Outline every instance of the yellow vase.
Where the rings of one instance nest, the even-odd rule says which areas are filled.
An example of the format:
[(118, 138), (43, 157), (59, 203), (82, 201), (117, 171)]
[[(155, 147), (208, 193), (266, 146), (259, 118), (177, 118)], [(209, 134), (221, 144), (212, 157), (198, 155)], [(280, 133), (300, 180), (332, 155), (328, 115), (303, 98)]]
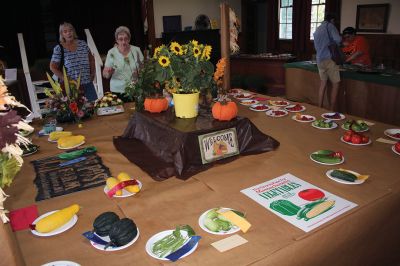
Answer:
[(193, 118), (197, 116), (198, 115), (199, 101), (199, 92), (191, 94), (173, 94), (173, 98), (175, 110), (175, 115), (180, 118)]

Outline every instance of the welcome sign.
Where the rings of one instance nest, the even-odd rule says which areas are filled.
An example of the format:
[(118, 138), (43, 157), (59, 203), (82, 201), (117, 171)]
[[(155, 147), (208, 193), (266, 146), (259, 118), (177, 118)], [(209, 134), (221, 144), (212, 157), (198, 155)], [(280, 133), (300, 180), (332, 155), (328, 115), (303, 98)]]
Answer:
[(198, 136), (200, 150), (201, 152), (202, 163), (204, 164), (208, 163), (225, 158), (239, 154), (238, 144), (236, 130), (234, 127), (229, 129), (223, 130), (210, 133)]

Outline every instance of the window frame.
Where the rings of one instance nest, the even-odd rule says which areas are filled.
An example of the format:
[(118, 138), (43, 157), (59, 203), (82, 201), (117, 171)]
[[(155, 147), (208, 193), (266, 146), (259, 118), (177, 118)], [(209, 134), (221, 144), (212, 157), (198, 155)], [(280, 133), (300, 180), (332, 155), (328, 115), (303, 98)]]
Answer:
[[(285, 0), (291, 3), (287, 5), (283, 5), (282, 2), (284, 0), (279, 0), (278, 19), (278, 39), (281, 41), (289, 41), (293, 40), (293, 1), (295, 0)], [(281, 38), (281, 25), (290, 25), (292, 26), (292, 30), (290, 38)], [(281, 22), (281, 10), (284, 9), (285, 9), (286, 18), (285, 22)], [(292, 10), (292, 14), (290, 23), (288, 23), (287, 16), (287, 10), (290, 9)], [(287, 31), (285, 31), (285, 36), (287, 35)]]
[[(321, 25), (324, 20), (324, 17), (326, 13), (326, 0), (318, 0), (318, 3), (313, 3), (313, 1), (311, 1), (310, 10), (310, 22), (309, 26), (310, 32), (309, 40), (312, 41), (314, 41), (313, 36), (313, 34), (319, 25)], [(324, 6), (324, 9), (322, 19), (321, 21), (318, 21), (319, 8), (320, 6)], [(312, 18), (313, 18), (312, 11), (314, 6), (317, 6), (317, 11), (316, 18), (317, 16), (317, 21), (313, 21)], [(313, 30), (312, 26), (315, 25), (315, 28), (313, 32), (312, 28)], [(323, 3), (320, 2), (324, 1), (323, 2)]]

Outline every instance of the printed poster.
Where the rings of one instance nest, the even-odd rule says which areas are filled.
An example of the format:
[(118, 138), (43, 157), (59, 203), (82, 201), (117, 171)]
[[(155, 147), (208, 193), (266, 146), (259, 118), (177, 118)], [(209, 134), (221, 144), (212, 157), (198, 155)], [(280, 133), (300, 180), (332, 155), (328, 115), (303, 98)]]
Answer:
[(346, 200), (304, 181), (289, 173), (279, 177), (243, 190), (241, 192), (283, 219), (306, 232), (310, 231), (335, 218), (357, 206), (357, 204)]

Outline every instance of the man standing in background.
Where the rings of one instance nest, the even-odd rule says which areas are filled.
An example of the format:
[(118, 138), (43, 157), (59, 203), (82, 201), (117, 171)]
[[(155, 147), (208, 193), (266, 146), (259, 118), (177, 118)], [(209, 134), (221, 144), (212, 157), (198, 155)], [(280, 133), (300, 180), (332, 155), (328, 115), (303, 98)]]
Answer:
[(330, 95), (328, 94), (329, 103), (328, 107), (331, 111), (335, 108), (336, 104), (339, 87), (340, 78), (340, 74), (338, 65), (332, 60), (332, 56), (328, 46), (334, 41), (338, 45), (340, 44), (341, 40), (339, 33), (334, 24), (335, 15), (331, 14), (326, 14), (324, 20), (321, 25), (317, 28), (313, 35), (314, 37), (314, 46), (316, 50), (316, 56), (317, 64), (321, 82), (320, 81), (319, 94), (319, 106), (322, 107), (323, 103), (324, 96), (327, 89), (327, 83), (329, 79), (332, 84), (332, 89)]

